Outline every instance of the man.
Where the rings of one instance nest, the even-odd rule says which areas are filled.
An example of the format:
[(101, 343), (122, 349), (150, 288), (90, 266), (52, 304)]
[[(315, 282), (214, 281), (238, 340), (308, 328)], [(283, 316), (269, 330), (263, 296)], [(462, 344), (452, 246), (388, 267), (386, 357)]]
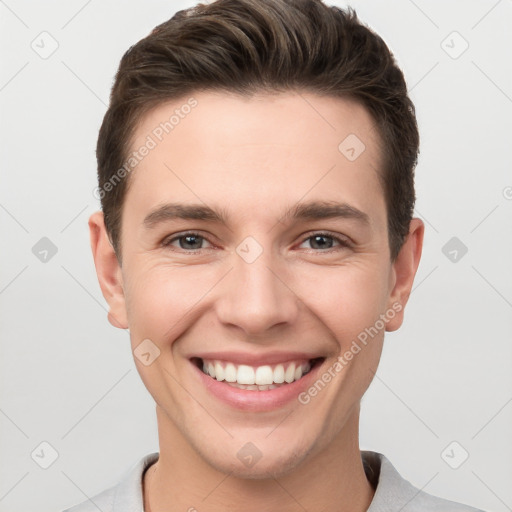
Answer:
[(114, 326), (129, 330), (135, 362), (144, 383), (156, 402), (160, 451), (144, 457), (118, 485), (75, 507), (71, 511), (296, 511), (470, 511), (475, 509), (428, 495), (405, 481), (382, 454), (359, 451), (358, 434), (360, 402), (377, 369), (385, 333), (400, 328), (421, 254), (424, 224), (412, 215), (415, 200), (414, 176), (419, 140), (413, 105), (407, 95), (404, 78), (383, 40), (359, 22), (354, 12), (326, 6), (318, 0), (220, 0), (178, 13), (129, 50), (122, 59), (99, 136), (97, 151), (101, 210), (90, 217), (91, 244), (100, 286), (110, 309), (108, 319)]

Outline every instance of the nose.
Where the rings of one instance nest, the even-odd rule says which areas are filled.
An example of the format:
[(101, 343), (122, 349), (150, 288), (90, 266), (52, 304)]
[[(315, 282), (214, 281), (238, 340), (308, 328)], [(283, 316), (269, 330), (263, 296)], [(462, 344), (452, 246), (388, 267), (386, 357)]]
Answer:
[(235, 326), (243, 331), (247, 337), (269, 336), (269, 332), (292, 324), (297, 319), (300, 308), (300, 301), (290, 285), (288, 273), (283, 264), (271, 255), (270, 251), (264, 251), (255, 261), (249, 262), (237, 254), (233, 255), (233, 268), (222, 282), (218, 298), (216, 302), (216, 309), (219, 321), (226, 326)]

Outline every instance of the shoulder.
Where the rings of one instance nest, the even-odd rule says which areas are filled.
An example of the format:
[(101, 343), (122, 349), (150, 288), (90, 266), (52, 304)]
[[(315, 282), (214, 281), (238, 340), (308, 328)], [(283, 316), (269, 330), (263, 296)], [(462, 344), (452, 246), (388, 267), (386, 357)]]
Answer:
[(362, 451), (363, 462), (368, 479), (373, 483), (376, 488), (374, 498), (367, 512), (389, 512), (393, 511), (410, 512), (484, 512), (478, 509), (429, 494), (417, 488), (402, 477), (387, 458), (378, 452)]
[(159, 454), (157, 452), (146, 455), (142, 458), (123, 475), (117, 485), (113, 486), (78, 504), (62, 512), (98, 512), (99, 509), (102, 512), (143, 512), (143, 500), (142, 477), (146, 469), (158, 459)]
[(74, 506), (63, 511), (64, 512), (98, 512), (99, 509), (103, 512), (113, 512), (113, 507), (114, 497), (116, 493), (117, 485), (107, 489), (93, 497)]

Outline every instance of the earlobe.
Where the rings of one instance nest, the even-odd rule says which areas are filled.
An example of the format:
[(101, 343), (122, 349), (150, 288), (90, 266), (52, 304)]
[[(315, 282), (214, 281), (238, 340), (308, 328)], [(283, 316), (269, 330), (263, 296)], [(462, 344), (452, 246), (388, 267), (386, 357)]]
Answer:
[(414, 217), (410, 222), (409, 233), (396, 259), (392, 265), (392, 271), (394, 279), (394, 284), (388, 302), (388, 308), (396, 313), (390, 319), (386, 325), (386, 331), (395, 331), (402, 325), (404, 316), (404, 310), (410, 295), (415, 277), (420, 261), (422, 251), (424, 232), (424, 224), (422, 220)]
[(105, 227), (103, 212), (97, 211), (89, 217), (90, 242), (98, 279), (102, 293), (109, 306), (108, 319), (111, 324), (115, 327), (127, 330), (128, 326), (121, 268)]

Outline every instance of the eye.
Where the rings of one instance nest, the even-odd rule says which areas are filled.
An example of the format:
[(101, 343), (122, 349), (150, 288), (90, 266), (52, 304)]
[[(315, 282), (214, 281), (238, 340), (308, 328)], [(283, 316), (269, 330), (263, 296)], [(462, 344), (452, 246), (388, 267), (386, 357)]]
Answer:
[(327, 251), (330, 249), (336, 248), (336, 245), (343, 248), (350, 247), (350, 242), (344, 238), (332, 235), (328, 233), (316, 233), (305, 238), (301, 245), (305, 243), (309, 242), (312, 249), (322, 251)]
[[(197, 233), (193, 232), (188, 232), (171, 237), (166, 239), (162, 242), (162, 246), (166, 247), (170, 247), (172, 246), (189, 252), (197, 250), (204, 249), (203, 244), (205, 242), (209, 243), (206, 238)], [(176, 247), (176, 241), (178, 244)]]
[[(206, 249), (211, 247), (204, 247), (204, 243), (210, 244), (207, 239), (197, 232), (188, 232), (172, 236), (163, 240), (162, 247), (173, 247), (188, 252), (198, 251), (202, 249)], [(336, 250), (336, 247), (341, 248), (351, 247), (350, 242), (344, 238), (327, 233), (315, 233), (305, 238), (301, 244), (301, 246), (305, 243), (310, 243), (310, 248), (318, 252), (330, 252), (330, 250)]]

